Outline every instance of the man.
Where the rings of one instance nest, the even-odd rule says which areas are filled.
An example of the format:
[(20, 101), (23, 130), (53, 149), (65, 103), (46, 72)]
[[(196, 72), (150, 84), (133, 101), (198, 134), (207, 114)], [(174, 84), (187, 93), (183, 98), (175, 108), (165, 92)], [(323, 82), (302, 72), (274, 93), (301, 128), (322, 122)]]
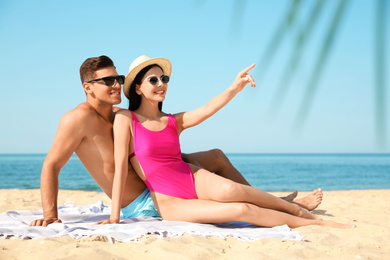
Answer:
[[(115, 114), (120, 108), (113, 107), (121, 102), (121, 86), (124, 80), (124, 76), (119, 76), (111, 59), (106, 56), (87, 58), (80, 68), (80, 76), (87, 100), (65, 114), (61, 119), (51, 148), (43, 164), (41, 175), (41, 193), (44, 218), (31, 222), (30, 226), (46, 226), (52, 223), (57, 223), (61, 222), (58, 216), (57, 206), (58, 188), (58, 177), (61, 169), (67, 162), (74, 151), (87, 170), (105, 193), (111, 198), (114, 175), (114, 158), (113, 135), (112, 131)], [(158, 213), (152, 201), (146, 186), (130, 166), (121, 206), (124, 217), (151, 216), (158, 216)], [(209, 151), (182, 155), (184, 160), (192, 163), (224, 177), (243, 184), (250, 185), (245, 179), (232, 165), (222, 151), (216, 149)], [(322, 191), (318, 189), (308, 196), (294, 201), (296, 203), (310, 210), (316, 208), (322, 201)], [(297, 193), (295, 192), (284, 199), (291, 201), (296, 197)]]

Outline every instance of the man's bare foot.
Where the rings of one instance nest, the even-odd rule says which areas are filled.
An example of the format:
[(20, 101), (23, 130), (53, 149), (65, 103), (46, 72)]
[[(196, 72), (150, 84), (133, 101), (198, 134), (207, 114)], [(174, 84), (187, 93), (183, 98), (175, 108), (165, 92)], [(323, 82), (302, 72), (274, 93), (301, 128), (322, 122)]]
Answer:
[(280, 198), (289, 202), (293, 202), (293, 200), (297, 197), (298, 193), (297, 189), (296, 191), (295, 189), (292, 193), (285, 197), (280, 197)]
[(319, 189), (316, 189), (310, 194), (302, 198), (296, 199), (295, 199), (291, 202), (298, 204), (299, 206), (308, 210), (311, 211), (318, 207), (318, 205), (322, 202), (323, 194), (321, 188), (317, 188)]

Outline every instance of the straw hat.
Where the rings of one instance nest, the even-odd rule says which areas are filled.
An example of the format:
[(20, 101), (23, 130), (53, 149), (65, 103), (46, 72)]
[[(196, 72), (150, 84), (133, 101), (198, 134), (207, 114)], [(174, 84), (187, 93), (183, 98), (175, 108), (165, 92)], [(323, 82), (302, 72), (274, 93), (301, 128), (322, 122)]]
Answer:
[(129, 89), (135, 78), (138, 73), (144, 68), (150, 65), (152, 65), (156, 64), (161, 67), (164, 73), (164, 75), (171, 76), (172, 67), (171, 63), (168, 59), (164, 58), (150, 58), (145, 55), (141, 55), (132, 62), (129, 68), (129, 72), (126, 77), (123, 86), (123, 91), (126, 97), (129, 99)]

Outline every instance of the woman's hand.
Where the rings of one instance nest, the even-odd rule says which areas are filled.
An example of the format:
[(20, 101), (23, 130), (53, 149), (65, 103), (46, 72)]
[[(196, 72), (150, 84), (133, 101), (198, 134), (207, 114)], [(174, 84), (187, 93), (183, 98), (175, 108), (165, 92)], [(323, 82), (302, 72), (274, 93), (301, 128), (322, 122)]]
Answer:
[(118, 221), (109, 219), (107, 220), (100, 221), (96, 223), (94, 223), (98, 225), (103, 224), (116, 224), (120, 222)]
[(231, 86), (231, 87), (240, 91), (249, 83), (253, 87), (257, 86), (256, 85), (251, 75), (248, 74), (248, 73), (251, 69), (255, 67), (255, 64), (253, 64), (240, 72), (239, 72), (235, 80)]

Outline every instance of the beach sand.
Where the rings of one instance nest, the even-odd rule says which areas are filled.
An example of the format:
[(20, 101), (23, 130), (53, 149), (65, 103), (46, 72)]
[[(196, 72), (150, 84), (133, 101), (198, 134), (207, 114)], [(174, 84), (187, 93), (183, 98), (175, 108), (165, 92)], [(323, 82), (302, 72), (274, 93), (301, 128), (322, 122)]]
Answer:
[[(264, 239), (253, 242), (243, 242), (230, 237), (225, 240), (218, 237), (206, 237), (187, 234), (179, 237), (169, 238), (159, 238), (150, 235), (141, 238), (139, 243), (131, 242), (124, 243), (118, 242), (111, 244), (104, 236), (94, 236), (77, 240), (70, 237), (31, 239), (27, 240), (19, 239), (0, 239), (0, 259), (92, 259), (96, 260), (103, 259), (247, 259), (390, 259), (390, 190), (352, 190), (350, 191), (324, 191), (324, 198), (322, 204), (313, 212), (325, 219), (346, 223), (356, 223), (357, 228), (350, 230), (345, 230), (315, 226), (302, 227), (295, 229), (305, 237), (306, 241), (294, 241), (278, 239)], [(10, 190), (0, 190), (0, 213), (10, 210), (36, 210), (41, 209), (39, 190)], [(94, 203), (98, 200), (103, 200), (105, 205), (110, 205), (110, 201), (106, 195), (96, 192), (74, 191), (61, 190), (59, 194), (59, 206), (68, 201), (74, 201), (78, 205), (85, 205)], [(286, 196), (286, 192), (272, 192), (278, 196)], [(298, 197), (305, 196), (308, 192), (301, 192)]]

